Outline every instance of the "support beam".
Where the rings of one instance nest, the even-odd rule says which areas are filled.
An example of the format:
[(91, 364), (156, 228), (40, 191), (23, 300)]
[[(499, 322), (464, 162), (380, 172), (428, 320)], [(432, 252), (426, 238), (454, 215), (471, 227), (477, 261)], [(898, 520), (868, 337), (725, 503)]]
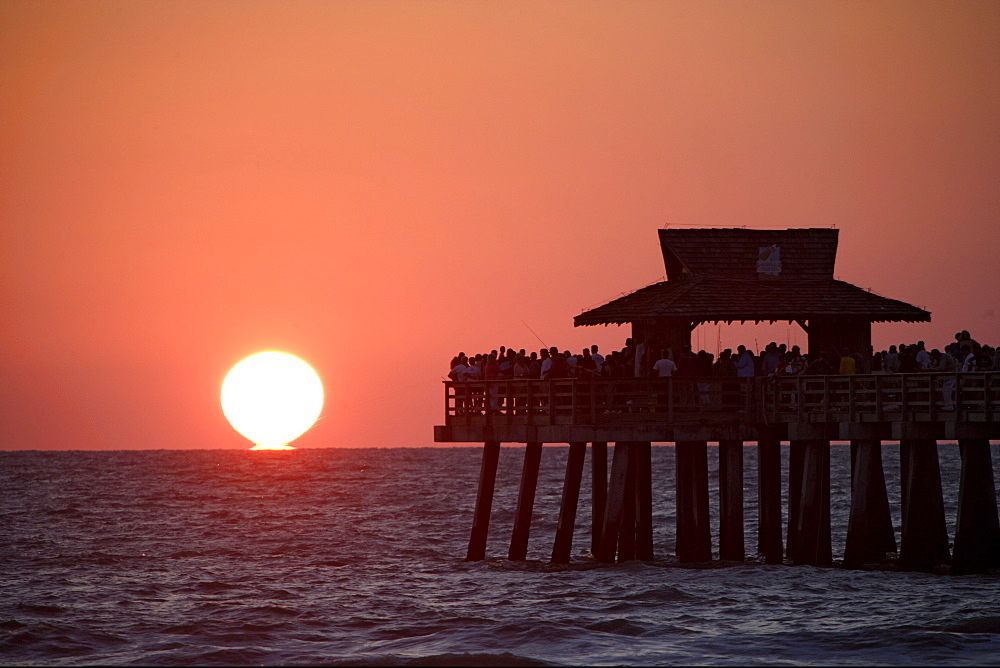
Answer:
[(851, 464), (852, 476), (851, 509), (845, 548), (844, 565), (848, 568), (860, 568), (865, 564), (882, 562), (888, 552), (896, 552), (896, 543), (886, 489), (881, 453), (881, 441), (875, 439), (856, 439), (851, 441), (852, 460)]
[(478, 491), (471, 535), (467, 553), (466, 561), (478, 561), (485, 559), (485, 553), (497, 470), (500, 446), (500, 442), (485, 442), (484, 447)]
[(570, 443), (556, 535), (551, 558), (552, 563), (569, 563), (570, 558), (582, 476), (586, 451), (586, 442)]
[(828, 565), (832, 563), (832, 554), (830, 520), (830, 443), (826, 440), (811, 439), (792, 444), (793, 449), (797, 444), (802, 449), (802, 474), (797, 526), (792, 561), (798, 565)]
[(710, 561), (712, 556), (711, 549), (711, 534), (709, 518), (709, 502), (707, 468), (707, 441), (677, 441), (675, 445), (676, 477), (676, 509), (677, 517), (676, 550), (679, 561), (686, 563)]
[(783, 550), (781, 526), (782, 517), (781, 508), (781, 447), (779, 439), (760, 439), (757, 446), (758, 460), (758, 540), (757, 551), (768, 564), (783, 564)]
[(530, 527), (542, 451), (542, 442), (526, 443), (520, 487), (513, 531), (509, 550), (508, 559), (513, 561), (526, 559)]
[(604, 514), (604, 521), (601, 533), (601, 544), (597, 556), (598, 560), (605, 563), (614, 563), (618, 547), (619, 533), (621, 529), (625, 490), (628, 472), (629, 454), (628, 444), (624, 442), (615, 443), (608, 487), (607, 501)]
[(637, 489), (636, 481), (637, 455), (638, 442), (629, 442), (627, 446), (628, 454), (628, 461), (621, 516), (621, 520), (619, 532), (617, 561), (621, 563), (636, 559)]
[(900, 544), (899, 565), (905, 570), (932, 572), (936, 567), (950, 563), (948, 536), (945, 520), (937, 446), (936, 441), (928, 439), (905, 439), (900, 441), (902, 516), (902, 532)]
[(607, 460), (608, 446), (607, 442), (592, 442), (591, 447), (592, 481), (592, 518), (591, 553), (596, 557), (600, 549), (608, 487), (607, 472)]
[(650, 561), (654, 560), (653, 541), (652, 510), (652, 475), (651, 442), (637, 442), (634, 446), (636, 497), (636, 558), (645, 561)]
[(719, 553), (721, 560), (743, 562), (745, 557), (744, 526), (743, 442), (735, 440), (719, 441), (719, 484), (720, 508)]
[(791, 439), (789, 448), (788, 499), (787, 533), (785, 551), (786, 557), (792, 559), (794, 554), (799, 522), (804, 460), (804, 441)]
[(991, 569), (1000, 567), (1000, 523), (998, 519), (997, 502), (989, 439), (959, 439), (962, 464), (959, 501), (954, 547), (950, 572), (955, 575), (986, 573)]

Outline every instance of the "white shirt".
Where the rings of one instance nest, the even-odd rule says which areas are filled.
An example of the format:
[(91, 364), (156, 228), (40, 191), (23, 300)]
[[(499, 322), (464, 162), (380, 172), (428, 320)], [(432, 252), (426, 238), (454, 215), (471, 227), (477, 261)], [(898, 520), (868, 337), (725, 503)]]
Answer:
[(932, 362), (929, 353), (924, 349), (919, 350), (915, 356), (915, 360), (921, 369), (930, 369)]
[(552, 357), (548, 357), (541, 361), (541, 366), (540, 379), (546, 379), (553, 366)]
[(740, 377), (753, 377), (755, 371), (753, 358), (749, 351), (744, 351), (740, 356), (736, 362), (737, 376)]
[(653, 369), (656, 376), (661, 378), (666, 377), (670, 377), (677, 369), (676, 363), (669, 359), (660, 359), (654, 364)]
[(646, 363), (647, 347), (643, 341), (636, 345), (634, 368), (634, 377), (641, 377)]
[(974, 353), (969, 353), (965, 359), (962, 366), (962, 372), (974, 372), (976, 369), (976, 359)]
[(941, 356), (935, 370), (947, 372), (954, 372), (957, 364), (953, 356), (947, 353), (941, 354)]
[(605, 358), (598, 353), (592, 353), (591, 357), (595, 364), (597, 373), (601, 373), (603, 367)]

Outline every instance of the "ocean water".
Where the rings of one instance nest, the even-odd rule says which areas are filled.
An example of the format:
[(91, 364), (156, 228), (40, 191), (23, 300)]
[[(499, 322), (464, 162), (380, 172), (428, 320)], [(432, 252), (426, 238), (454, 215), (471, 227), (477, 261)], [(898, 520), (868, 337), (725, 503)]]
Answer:
[[(555, 532), (567, 447), (545, 447), (527, 562), (506, 562), (524, 447), (502, 448), (487, 561), (464, 563), (478, 480), (481, 448), (337, 449), (258, 452), (230, 451), (0, 452), (0, 662), (4, 665), (665, 665), (1000, 665), (1000, 576), (958, 576), (767, 565), (756, 561), (756, 448), (746, 448), (746, 564), (684, 567), (674, 562), (673, 448), (653, 447), (655, 562), (599, 565), (589, 558), (590, 491), (583, 487), (571, 565), (547, 564)], [(842, 556), (849, 508), (847, 446), (833, 446), (832, 522), (835, 559)], [(939, 447), (947, 515), (953, 539), (959, 472), (957, 447)], [(898, 447), (887, 445), (883, 454), (898, 538)], [(709, 448), (713, 512), (717, 513), (717, 451)], [(994, 445), (995, 470), (1000, 471), (1000, 453)]]

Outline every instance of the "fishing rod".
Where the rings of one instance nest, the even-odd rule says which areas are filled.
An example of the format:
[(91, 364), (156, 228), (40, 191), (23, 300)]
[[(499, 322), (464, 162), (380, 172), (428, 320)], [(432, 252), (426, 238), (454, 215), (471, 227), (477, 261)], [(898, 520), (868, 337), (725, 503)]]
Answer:
[(544, 347), (548, 348), (547, 344), (543, 341), (531, 327), (522, 319), (521, 321), (530, 332), (541, 342)]

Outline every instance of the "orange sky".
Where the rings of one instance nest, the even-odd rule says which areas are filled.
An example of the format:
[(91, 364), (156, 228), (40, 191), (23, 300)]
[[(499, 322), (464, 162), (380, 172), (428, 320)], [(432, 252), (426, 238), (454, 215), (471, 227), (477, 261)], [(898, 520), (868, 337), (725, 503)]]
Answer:
[[(664, 276), (655, 230), (665, 225), (839, 227), (838, 278), (931, 310), (931, 324), (874, 326), (875, 347), (920, 339), (940, 348), (961, 328), (982, 342), (1000, 345), (1000, 273), (995, 258), (1000, 239), (1000, 2), (404, 2), (352, 1), (46, 2), (0, 3), (0, 449), (188, 448), (249, 447), (222, 417), (217, 394), (227, 369), (250, 353), (271, 348), (291, 352), (312, 363), (325, 381), (328, 400), (323, 420), (295, 444), (301, 447), (428, 445), (443, 413), (441, 381), (454, 352), (540, 346), (526, 323), (550, 346), (620, 348), (628, 328), (572, 328), (573, 315)], [(723, 344), (785, 337), (785, 324), (760, 334), (723, 329)], [(715, 352), (716, 329), (702, 333), (705, 348)]]

